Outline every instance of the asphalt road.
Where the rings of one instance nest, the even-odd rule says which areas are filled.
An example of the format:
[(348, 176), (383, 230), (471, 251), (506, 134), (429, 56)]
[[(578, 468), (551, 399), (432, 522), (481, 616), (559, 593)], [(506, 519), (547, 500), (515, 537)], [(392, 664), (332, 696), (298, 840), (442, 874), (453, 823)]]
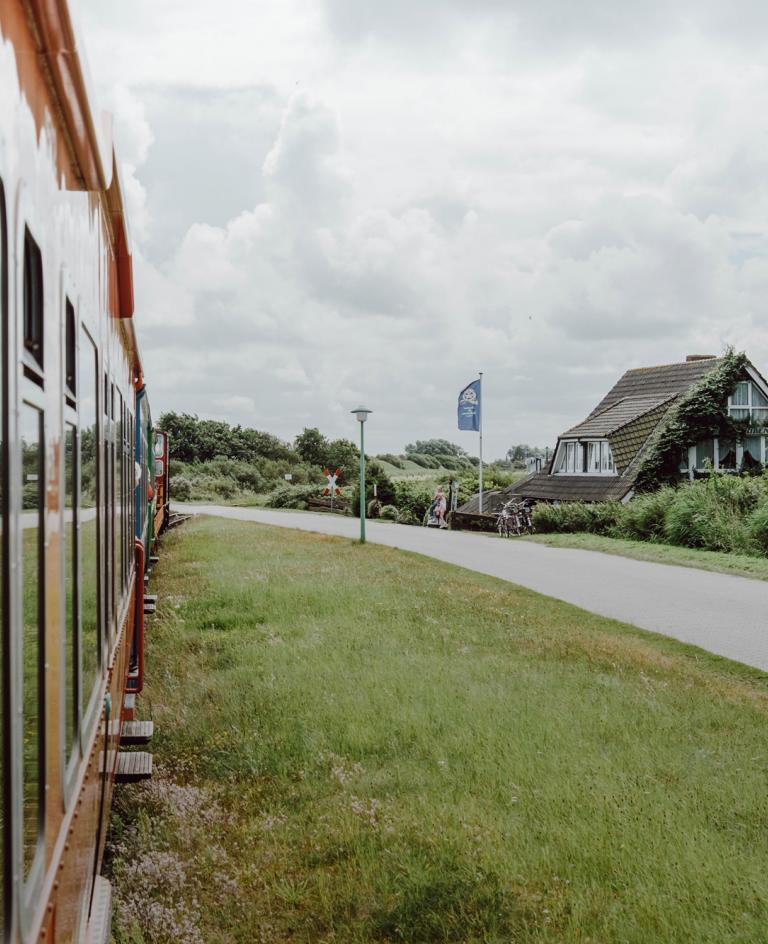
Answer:
[[(495, 539), (484, 535), (405, 526), (375, 521), (366, 522), (367, 541), (411, 551), (503, 579), (602, 615), (687, 642), (757, 668), (768, 670), (768, 582), (674, 566), (638, 561), (614, 555), (575, 549), (553, 548), (524, 541)], [(187, 513), (206, 514), (356, 539), (359, 534), (359, 520), (334, 515), (206, 505), (174, 505), (174, 509)]]

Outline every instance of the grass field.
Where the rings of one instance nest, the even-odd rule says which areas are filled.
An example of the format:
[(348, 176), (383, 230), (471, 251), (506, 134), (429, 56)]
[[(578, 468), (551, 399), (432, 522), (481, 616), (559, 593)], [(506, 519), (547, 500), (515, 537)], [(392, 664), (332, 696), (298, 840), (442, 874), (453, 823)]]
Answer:
[(570, 534), (547, 534), (537, 535), (525, 539), (556, 547), (569, 547), (615, 554), (641, 560), (678, 565), (760, 579), (768, 580), (768, 558), (742, 554), (709, 551), (644, 541), (618, 539), (584, 533)]
[(768, 921), (768, 683), (760, 673), (495, 580), (392, 549), (244, 523), (202, 519), (167, 537), (153, 582), (160, 613), (148, 628), (148, 687), (140, 702), (156, 723), (154, 750), (159, 772), (149, 785), (121, 789), (110, 838), (118, 907), (113, 930), (116, 942), (425, 942), (572, 942), (602, 944), (765, 942)]

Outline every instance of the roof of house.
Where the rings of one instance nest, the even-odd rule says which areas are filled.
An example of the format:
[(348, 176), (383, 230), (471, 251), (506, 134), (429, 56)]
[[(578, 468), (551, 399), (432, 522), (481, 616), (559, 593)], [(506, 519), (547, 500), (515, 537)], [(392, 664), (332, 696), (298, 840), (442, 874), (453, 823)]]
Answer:
[(632, 482), (628, 482), (625, 476), (590, 475), (551, 475), (545, 472), (539, 472), (532, 475), (510, 487), (503, 493), (505, 501), (514, 497), (535, 499), (541, 501), (581, 501), (586, 502), (619, 501), (631, 490)]
[(674, 395), (664, 396), (630, 396), (624, 397), (602, 411), (592, 414), (584, 421), (562, 434), (562, 437), (604, 437), (613, 433), (642, 416), (654, 410), (672, 399)]
[(623, 399), (630, 397), (655, 398), (659, 400), (669, 399), (686, 391), (695, 383), (722, 363), (722, 358), (711, 357), (667, 365), (633, 369), (626, 372), (589, 415), (588, 420), (615, 405)]

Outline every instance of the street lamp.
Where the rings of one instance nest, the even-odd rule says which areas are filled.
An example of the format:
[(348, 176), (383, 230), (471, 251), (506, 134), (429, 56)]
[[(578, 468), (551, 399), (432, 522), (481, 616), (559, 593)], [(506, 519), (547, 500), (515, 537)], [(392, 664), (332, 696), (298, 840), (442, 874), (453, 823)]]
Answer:
[(360, 543), (365, 544), (365, 514), (366, 508), (365, 503), (366, 499), (365, 484), (365, 464), (364, 441), (364, 424), (368, 416), (372, 411), (363, 406), (359, 406), (351, 411), (353, 413), (360, 424), (360, 505), (359, 509), (360, 513)]

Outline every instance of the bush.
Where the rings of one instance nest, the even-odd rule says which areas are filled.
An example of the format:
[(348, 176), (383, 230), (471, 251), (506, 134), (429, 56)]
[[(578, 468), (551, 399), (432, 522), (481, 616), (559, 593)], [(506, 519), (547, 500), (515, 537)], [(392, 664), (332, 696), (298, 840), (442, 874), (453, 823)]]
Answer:
[(400, 469), (405, 469), (405, 464), (402, 458), (393, 454), (379, 454), (376, 458)]
[(394, 503), (403, 512), (408, 512), (420, 522), (432, 501), (433, 490), (418, 481), (412, 481), (402, 480), (394, 483)]
[(682, 546), (728, 552), (748, 549), (750, 542), (743, 515), (744, 511), (755, 507), (754, 494), (750, 488), (743, 487), (753, 483), (726, 476), (711, 475), (708, 479), (684, 485), (678, 489), (675, 498), (666, 513), (664, 537), (671, 543)]
[[(377, 486), (377, 499), (383, 505), (393, 504), (395, 495), (393, 484), (381, 465), (372, 459), (367, 465), (366, 474), (366, 506), (373, 498), (373, 485)], [(351, 510), (354, 515), (359, 515), (360, 499), (359, 484), (356, 480), (351, 496)]]
[(590, 505), (579, 502), (568, 502), (557, 506), (545, 504), (537, 505), (534, 511), (533, 520), (535, 530), (541, 533), (575, 533), (582, 532), (598, 534), (607, 534), (615, 529), (621, 514), (621, 506), (614, 502), (599, 503)]
[(397, 518), (397, 522), (404, 525), (419, 526), (421, 523), (421, 519), (411, 511), (407, 509), (401, 509)]
[(751, 514), (747, 520), (746, 527), (748, 535), (755, 548), (765, 555), (768, 555), (768, 500), (765, 503), (757, 507)]
[(379, 516), (383, 520), (392, 521), (396, 522), (398, 520), (399, 512), (395, 506), (391, 505), (386, 505), (381, 508)]
[(318, 497), (321, 492), (316, 485), (283, 485), (274, 490), (266, 501), (266, 507), (277, 508), (306, 509), (309, 498)]
[(169, 489), (171, 500), (188, 501), (193, 497), (193, 483), (188, 477), (181, 475), (169, 479)]
[(631, 539), (640, 540), (663, 540), (665, 535), (665, 523), (666, 515), (677, 494), (674, 488), (667, 486), (655, 492), (638, 496), (623, 507), (617, 527), (617, 535)]

